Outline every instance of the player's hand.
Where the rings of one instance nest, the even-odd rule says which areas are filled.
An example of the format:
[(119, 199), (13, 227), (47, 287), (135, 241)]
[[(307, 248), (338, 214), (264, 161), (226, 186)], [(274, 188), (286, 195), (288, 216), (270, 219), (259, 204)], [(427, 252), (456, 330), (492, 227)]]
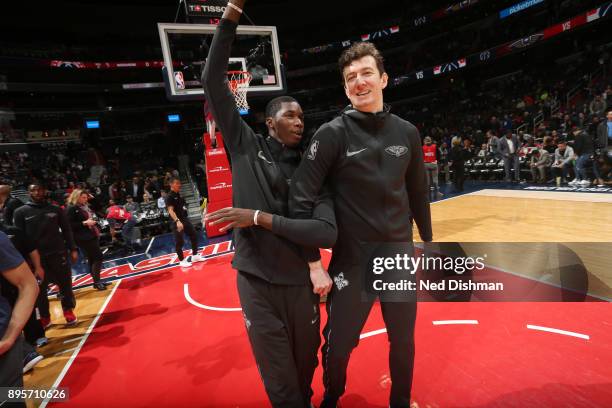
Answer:
[(77, 263), (78, 259), (78, 250), (75, 249), (71, 251), (71, 259), (72, 263)]
[(313, 293), (318, 294), (322, 296), (328, 294), (332, 288), (333, 282), (328, 273), (319, 263), (319, 266), (313, 267), (311, 263), (310, 268), (310, 278), (313, 285)]
[(9, 350), (10, 350), (14, 343), (14, 341), (10, 341), (7, 339), (5, 340), (1, 340), (0, 343), (0, 356), (1, 356)]
[(181, 221), (177, 221), (176, 225), (177, 229), (178, 232), (182, 232), (184, 228), (184, 227)]
[(39, 267), (34, 269), (34, 274), (39, 280), (43, 281), (45, 276), (45, 272), (43, 268), (41, 267)]
[(233, 228), (240, 228), (249, 227), (254, 225), (254, 217), (255, 211), (250, 209), (227, 207), (208, 214), (205, 219), (211, 225), (226, 223), (230, 223), (229, 224), (219, 229), (222, 233)]
[[(228, 18), (231, 20), (237, 21), (234, 19), (238, 18), (239, 19), (241, 13), (238, 13), (233, 7), (229, 6), (227, 6), (225, 11), (223, 15), (223, 18)], [(235, 6), (241, 9), (244, 9), (244, 6), (246, 2), (246, 0), (230, 0), (229, 3), (231, 3)]]
[(96, 225), (96, 221), (90, 218), (90, 219), (87, 220), (83, 222), (83, 224), (89, 227)]

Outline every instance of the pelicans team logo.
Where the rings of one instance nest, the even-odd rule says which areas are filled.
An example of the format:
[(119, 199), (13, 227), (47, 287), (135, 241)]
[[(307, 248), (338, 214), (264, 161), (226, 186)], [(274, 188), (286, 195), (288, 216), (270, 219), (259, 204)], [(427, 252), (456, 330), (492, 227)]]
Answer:
[(408, 152), (408, 148), (405, 146), (390, 146), (385, 149), (387, 153), (398, 158), (404, 155)]
[(309, 150), (309, 152), (307, 156), (307, 159), (311, 160), (315, 160), (318, 149), (319, 143), (319, 141), (315, 140), (311, 143)]
[(247, 317), (246, 313), (243, 310), (243, 316), (245, 324), (247, 331), (250, 329), (252, 323), (251, 322)]
[(344, 278), (344, 276), (343, 272), (340, 272), (335, 278), (334, 276), (334, 281), (338, 290), (341, 290), (349, 285), (349, 281), (348, 280)]

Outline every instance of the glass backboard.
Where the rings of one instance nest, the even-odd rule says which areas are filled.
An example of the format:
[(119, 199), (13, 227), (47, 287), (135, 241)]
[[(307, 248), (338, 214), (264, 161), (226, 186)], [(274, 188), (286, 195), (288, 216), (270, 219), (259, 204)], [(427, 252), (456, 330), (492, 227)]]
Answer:
[[(204, 99), (205, 95), (200, 82), (201, 72), (204, 66), (216, 27), (216, 25), (202, 24), (176, 24), (158, 23), (158, 27), (164, 60), (164, 79), (168, 96), (172, 100), (191, 100)], [(284, 93), (286, 86), (285, 78), (281, 62), (276, 27), (272, 26), (241, 26), (237, 27), (237, 35), (232, 47), (228, 70), (238, 70), (251, 72), (252, 78), (247, 96), (253, 96), (272, 95)]]

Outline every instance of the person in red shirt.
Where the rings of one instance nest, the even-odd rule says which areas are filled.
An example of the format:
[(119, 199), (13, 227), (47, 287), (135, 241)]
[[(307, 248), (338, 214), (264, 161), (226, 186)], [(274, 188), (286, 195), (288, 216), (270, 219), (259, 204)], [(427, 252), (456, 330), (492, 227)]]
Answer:
[(116, 227), (122, 225), (121, 231), (127, 247), (129, 251), (133, 251), (133, 238), (132, 240), (133, 230), (136, 222), (131, 213), (125, 210), (123, 206), (118, 205), (112, 200), (110, 200), (106, 218), (111, 223), (111, 234), (115, 240), (113, 224)]
[(123, 206), (115, 204), (114, 200), (109, 200), (109, 207), (107, 211), (107, 218), (123, 222), (127, 221), (132, 219), (132, 214), (123, 208)]
[(439, 191), (438, 174), (437, 149), (437, 145), (433, 143), (431, 137), (427, 136), (424, 139), (424, 143), (422, 147), (425, 167), (428, 177), (428, 181), (430, 189), (431, 202), (442, 197), (442, 195)]

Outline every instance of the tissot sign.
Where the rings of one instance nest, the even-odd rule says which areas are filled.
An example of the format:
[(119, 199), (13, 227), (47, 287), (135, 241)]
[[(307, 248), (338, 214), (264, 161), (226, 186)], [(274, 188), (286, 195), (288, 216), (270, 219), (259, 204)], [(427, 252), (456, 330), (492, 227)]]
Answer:
[(186, 5), (187, 15), (191, 17), (221, 17), (227, 6), (227, 1), (221, 0), (187, 0)]

